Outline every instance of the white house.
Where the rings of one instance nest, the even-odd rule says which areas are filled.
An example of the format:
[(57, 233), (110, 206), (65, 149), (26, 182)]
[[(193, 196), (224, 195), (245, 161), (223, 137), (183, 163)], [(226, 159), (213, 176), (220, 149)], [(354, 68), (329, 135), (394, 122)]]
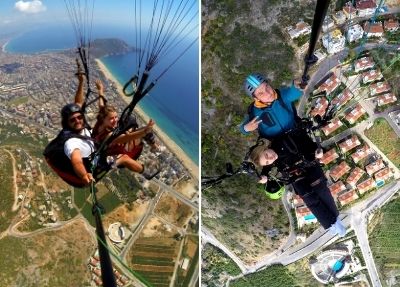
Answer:
[(342, 35), (340, 31), (340, 30), (337, 29), (333, 31), (323, 35), (322, 37), (322, 41), (323, 45), (327, 50), (329, 54), (333, 54), (338, 52), (344, 49), (345, 47), (345, 39)]
[(362, 27), (358, 24), (356, 24), (354, 25), (349, 27), (346, 32), (346, 38), (349, 43), (354, 42), (362, 38), (364, 31)]
[(310, 33), (311, 33), (311, 26), (307, 23), (303, 21), (299, 21), (294, 28), (292, 27), (287, 28), (288, 33), (291, 38), (292, 39), (296, 38), (302, 35), (306, 35)]
[(332, 18), (328, 15), (329, 16), (326, 16), (323, 22), (322, 28), (323, 32), (327, 32), (327, 31), (335, 26), (335, 24)]

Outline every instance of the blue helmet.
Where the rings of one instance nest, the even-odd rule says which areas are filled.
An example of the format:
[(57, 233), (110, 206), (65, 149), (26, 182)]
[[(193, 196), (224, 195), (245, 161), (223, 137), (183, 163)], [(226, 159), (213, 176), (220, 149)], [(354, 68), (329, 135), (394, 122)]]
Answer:
[(262, 74), (258, 73), (254, 73), (247, 76), (245, 81), (244, 83), (244, 87), (246, 94), (252, 97), (254, 92), (262, 83), (267, 81), (265, 77)]

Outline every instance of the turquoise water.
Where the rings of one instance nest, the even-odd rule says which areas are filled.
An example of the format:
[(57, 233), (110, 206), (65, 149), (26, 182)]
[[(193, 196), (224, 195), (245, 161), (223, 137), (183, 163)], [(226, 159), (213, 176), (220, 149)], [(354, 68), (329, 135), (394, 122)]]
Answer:
[(310, 214), (303, 217), (305, 218), (303, 219), (308, 220), (312, 220), (316, 218), (313, 214)]
[[(150, 93), (141, 101), (139, 105), (149, 117), (153, 118), (158, 126), (198, 165), (199, 161), (199, 60), (198, 42), (161, 77)], [(69, 25), (55, 27), (47, 26), (36, 28), (26, 32), (11, 40), (6, 47), (7, 52), (28, 54), (73, 48), (76, 46), (74, 35)], [(136, 56), (133, 52), (123, 55), (103, 57), (102, 61), (118, 81), (123, 85), (136, 71)], [(133, 31), (127, 28), (102, 26), (93, 30), (92, 39), (113, 37), (122, 39), (133, 46)], [(164, 56), (150, 74), (150, 81), (158, 76), (178, 55), (174, 54)]]
[(340, 261), (336, 261), (332, 268), (333, 271), (338, 272), (342, 269), (344, 264)]

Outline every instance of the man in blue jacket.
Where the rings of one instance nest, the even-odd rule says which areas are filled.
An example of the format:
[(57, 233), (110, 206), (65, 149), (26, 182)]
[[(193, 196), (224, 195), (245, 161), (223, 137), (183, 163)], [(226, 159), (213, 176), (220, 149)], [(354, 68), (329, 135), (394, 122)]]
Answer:
[[(303, 95), (302, 91), (293, 83), (291, 87), (276, 90), (271, 87), (264, 76), (258, 73), (249, 75), (246, 79), (244, 86), (246, 93), (254, 99), (248, 110), (248, 115), (239, 128), (245, 134), (258, 130), (260, 137), (271, 141), (274, 150), (253, 155), (257, 160), (253, 163), (260, 165), (260, 158), (263, 166), (271, 165), (274, 161), (288, 163), (293, 162), (287, 167), (283, 165), (276, 165), (283, 169), (281, 173), (291, 174), (290, 182), (294, 189), (324, 228), (329, 230), (333, 235), (338, 234), (342, 237), (346, 234), (346, 230), (338, 216), (339, 214), (333, 198), (327, 185), (327, 180), (317, 159), (321, 158), (324, 153), (318, 151), (317, 146), (305, 131), (295, 127), (299, 119), (293, 103)], [(264, 174), (259, 182), (267, 185), (268, 177)], [(269, 153), (276, 156), (269, 162)]]
[(302, 96), (302, 91), (296, 87), (294, 82), (290, 88), (283, 88), (279, 90), (273, 89), (262, 75), (257, 73), (249, 75), (246, 79), (244, 87), (247, 94), (254, 99), (254, 103), (249, 107), (248, 116), (241, 125), (240, 129), (244, 134), (248, 134), (258, 128), (259, 135), (263, 138), (271, 139), (281, 134), (294, 128), (296, 123), (297, 114), (292, 104)]

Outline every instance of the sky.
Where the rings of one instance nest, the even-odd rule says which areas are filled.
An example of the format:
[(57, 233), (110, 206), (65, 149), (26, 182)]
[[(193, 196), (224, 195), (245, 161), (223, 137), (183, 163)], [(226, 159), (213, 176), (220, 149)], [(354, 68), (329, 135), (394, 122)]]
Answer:
[[(66, 6), (64, 0), (0, 0), (0, 33), (7, 31), (11, 33), (29, 27), (42, 24), (53, 25), (65, 22), (69, 22)], [(134, 1), (130, 0), (66, 0), (67, 2), (78, 3), (80, 2), (82, 6), (87, 2), (90, 7), (94, 2), (94, 24), (103, 23), (103, 24), (128, 25), (133, 26), (133, 19), (135, 14)], [(147, 0), (141, 1), (143, 6), (142, 8), (149, 16), (154, 1)], [(193, 0), (189, 0), (195, 2), (195, 8), (192, 9), (192, 15), (195, 11), (199, 11), (199, 1)], [(149, 17), (144, 17), (142, 21), (149, 19)], [(181, 1), (175, 1), (177, 4)]]

